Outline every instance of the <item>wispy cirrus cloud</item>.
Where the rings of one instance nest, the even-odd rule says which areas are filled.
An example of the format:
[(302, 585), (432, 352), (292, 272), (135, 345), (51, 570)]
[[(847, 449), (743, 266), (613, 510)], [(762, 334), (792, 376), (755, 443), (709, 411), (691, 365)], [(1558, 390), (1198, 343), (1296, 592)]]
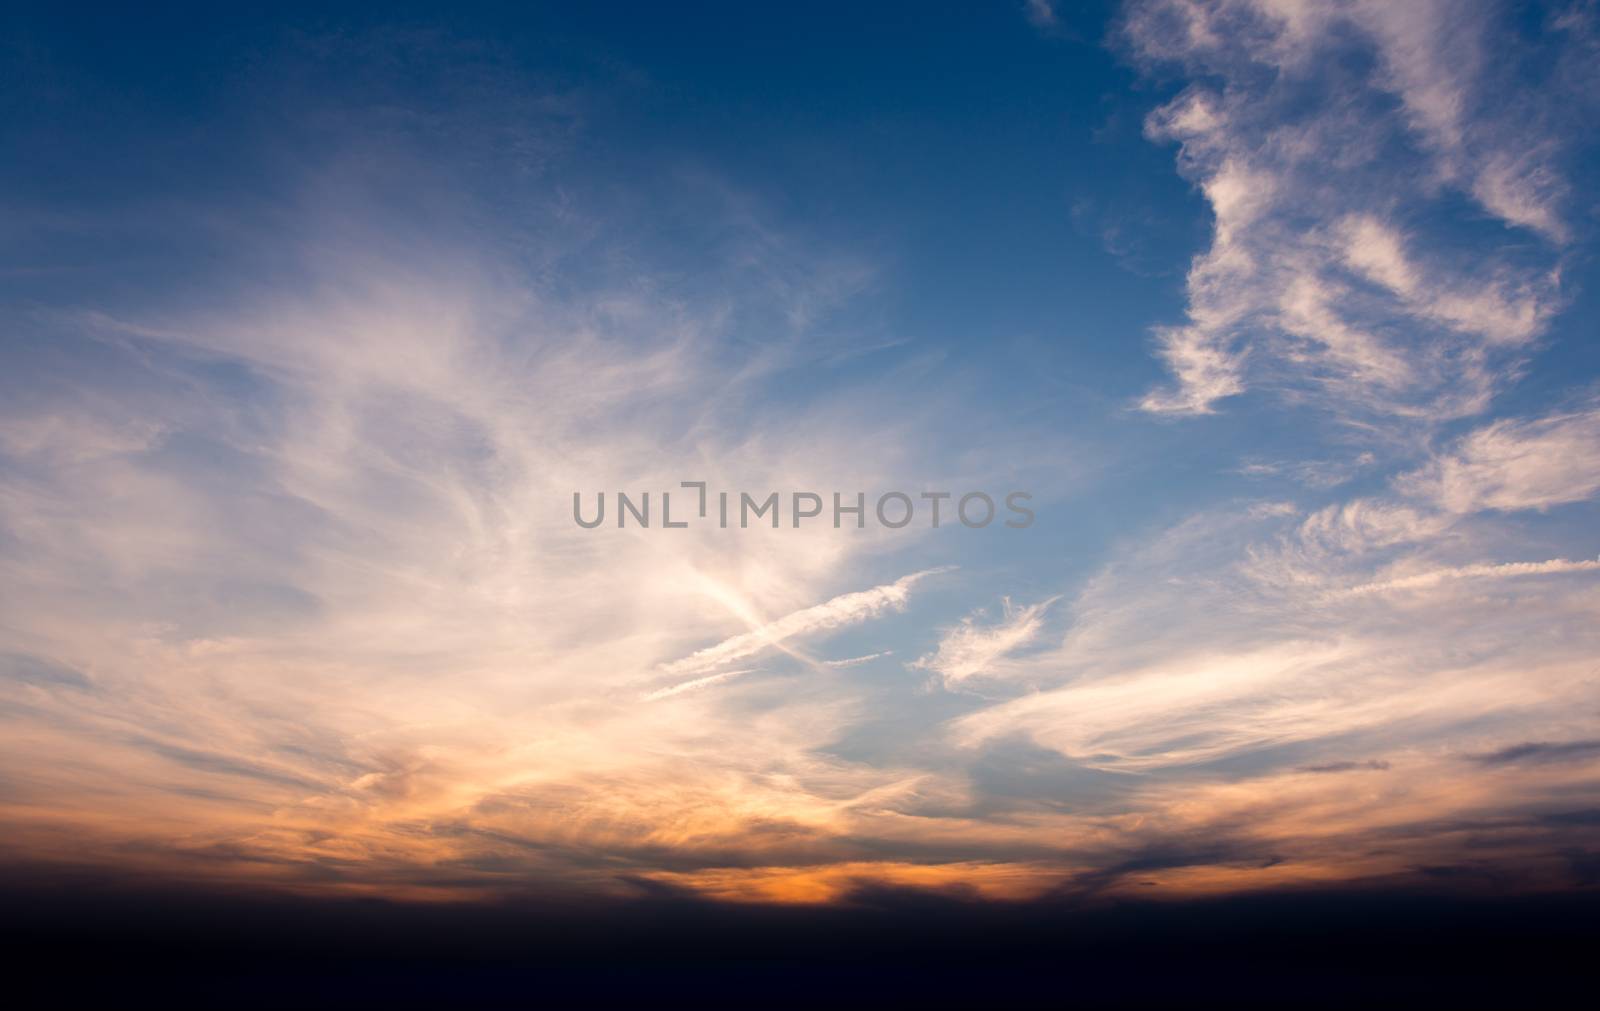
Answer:
[(791, 613), (665, 665), (662, 670), (676, 674), (713, 669), (721, 664), (751, 657), (773, 648), (780, 648), (791, 639), (818, 632), (836, 629), (864, 621), (890, 610), (903, 608), (914, 585), (926, 578), (949, 570), (945, 568), (936, 568), (908, 574), (893, 582), (863, 590), (839, 595), (819, 604)]
[(1491, 579), (1600, 571), (1600, 560), (1583, 560), (1551, 559), (1546, 561), (1467, 565), (1427, 570), (1408, 575), (1399, 575), (1379, 581), (1360, 584), (1340, 591), (1346, 595), (1378, 594), (1433, 587), (1450, 580), (1475, 579)]
[(1059, 598), (1053, 597), (1035, 604), (1016, 607), (1008, 597), (1003, 601), (1000, 621), (990, 624), (980, 624), (978, 620), (986, 615), (981, 611), (967, 616), (960, 624), (943, 635), (936, 651), (922, 657), (910, 664), (913, 669), (928, 670), (940, 677), (947, 688), (953, 688), (976, 677), (1005, 677), (1005, 671), (998, 663), (1015, 651), (1033, 641), (1041, 631), (1045, 614)]
[[(682, 183), (710, 238), (690, 280), (608, 205), (578, 196), (568, 135), (545, 136), (542, 120), (506, 118), (540, 103), (513, 73), (473, 104), (377, 124), (329, 97), (346, 158), (306, 166), (277, 150), (292, 178), (248, 214), (211, 206), (164, 223), (174, 242), (195, 241), (214, 214), (236, 222), (232, 253), (274, 259), (282, 275), (223, 258), (192, 289), (173, 281), (131, 300), (87, 283), (30, 320), (28, 335), (3, 349), (19, 394), (0, 405), (0, 561), (6, 593), (5, 745), (4, 855), (96, 863), (113, 850), (157, 873), (184, 859), (196, 876), (408, 894), (455, 894), (494, 882), (505, 866), (602, 890), (622, 887), (590, 858), (608, 849), (650, 874), (669, 850), (687, 867), (765, 848), (784, 861), (840, 830), (844, 801), (906, 780), (907, 773), (818, 757), (856, 704), (849, 685), (786, 699), (779, 712), (751, 715), (703, 690), (743, 674), (720, 669), (639, 695), (666, 664), (760, 613), (792, 616), (713, 654), (719, 660), (900, 608), (920, 574), (817, 607), (839, 585), (872, 586), (863, 557), (884, 547), (881, 532), (748, 531), (742, 538), (575, 528), (568, 509), (574, 488), (667, 488), (695, 476), (727, 486), (867, 486), (904, 468), (913, 404), (868, 423), (859, 403), (793, 404), (775, 424), (739, 425), (773, 382), (832, 358), (856, 335), (837, 313), (860, 294), (871, 269), (766, 219), (758, 201), (703, 179)], [(551, 179), (501, 206), (492, 187), (461, 189), (459, 174), (489, 167), (494, 178)], [(443, 129), (472, 133), (464, 149), (437, 142)], [(426, 867), (455, 866), (465, 877), (439, 882)], [(386, 185), (406, 194), (401, 208), (380, 201)], [(595, 242), (625, 264), (584, 253)]]
[(1487, 509), (1502, 511), (1540, 509), (1587, 500), (1600, 491), (1600, 411), (1592, 408), (1531, 419), (1505, 419), (1488, 424), (1461, 438), (1450, 451), (1439, 455), (1423, 467), (1400, 476), (1396, 484), (1401, 491), (1452, 513), (1469, 513)]
[[(1478, 454), (1566, 480), (1504, 480), (1497, 467), (1473, 488), (1527, 487), (1527, 496), (1461, 495), (1451, 510), (1428, 477), (1449, 469), (1486, 430), (1497, 448), (1508, 440), (1495, 422), (1442, 447), (1427, 464), (1399, 473), (1387, 490), (1307, 511), (1245, 502), (1194, 516), (1123, 551), (1069, 603), (1065, 638), (1013, 665), (1011, 680), (1033, 689), (1000, 696), (947, 724), (951, 743), (979, 754), (1024, 741), (1059, 755), (1073, 768), (1141, 778), (1122, 800), (1140, 815), (1139, 831), (1113, 834), (1118, 847), (1135, 847), (1142, 834), (1225, 840), (1230, 853), (1272, 853), (1286, 876), (1405, 874), (1409, 863), (1527, 859), (1582, 836), (1582, 829), (1541, 819), (1540, 810), (1596, 795), (1591, 738), (1596, 637), (1590, 615), (1600, 594), (1600, 563), (1592, 560), (1500, 561), (1513, 513), (1527, 520), (1558, 504), (1590, 511), (1595, 493), (1558, 463), (1572, 457), (1570, 412), (1508, 425), (1516, 449)], [(1275, 877), (1219, 857), (1147, 877), (1201, 888)], [(1440, 825), (1454, 821), (1504, 825), (1496, 856), (1469, 853)], [(1388, 798), (1380, 810), (1344, 779), (1382, 770)], [(1507, 780), (1466, 783), (1466, 769), (1506, 766)], [(1275, 801), (1296, 809), (1293, 828), (1267, 812)], [(1557, 859), (1546, 872), (1558, 881), (1570, 872)], [(1312, 827), (1301, 822), (1313, 810), (1329, 820)]]
[[(1212, 208), (1212, 235), (1186, 280), (1186, 317), (1156, 333), (1173, 382), (1144, 398), (1150, 413), (1199, 414), (1250, 390), (1276, 393), (1226, 437), (1117, 410), (1143, 379), (1141, 350), (1104, 344), (1135, 377), (1100, 414), (1089, 396), (1013, 396), (1060, 379), (1054, 343), (991, 344), (1000, 380), (976, 396), (968, 331), (939, 342), (906, 323), (892, 271), (771, 211), (759, 195), (702, 166), (669, 170), (651, 148), (638, 179), (599, 179), (581, 156), (587, 97), (531, 87), (510, 60), (403, 103), (382, 87), (353, 106), (313, 102), (308, 122), (338, 123), (339, 151), (307, 166), (289, 143), (265, 162), (290, 166), (283, 189), (165, 215), (156, 248), (198, 247), (195, 265), (137, 285), (91, 278), (29, 300), (6, 346), (0, 416), (2, 854), (295, 889), (454, 898), (537, 884), (616, 892), (650, 881), (721, 897), (825, 902), (869, 880), (1013, 896), (1155, 888), (1182, 894), (1421, 874), (1421, 866), (1516, 867), (1545, 887), (1572, 881), (1562, 860), (1594, 826), (1573, 813), (1600, 803), (1593, 748), (1598, 549), (1588, 534), (1600, 468), (1593, 408), (1443, 423), (1484, 412), (1551, 333), (1586, 226), (1563, 159), (1574, 130), (1556, 105), (1594, 81), (1592, 11), (1578, 7), (1495, 48), (1502, 17), (1486, 6), (1151, 0), (1127, 9), (1123, 51), (1180, 88), (1145, 124)], [(1009, 542), (883, 530), (575, 530), (571, 492), (677, 489), (686, 477), (730, 488), (968, 487), (1045, 475), (1066, 442), (1064, 420), (1116, 475)], [(1156, 207), (1115, 227), (1140, 229), (1183, 209)], [(324, 39), (322, 63), (371, 57)], [(1508, 70), (1525, 43), (1551, 59)]]
[[(1179, 168), (1202, 192), (1215, 218), (1211, 245), (1190, 267), (1187, 321), (1157, 330), (1158, 349), (1176, 384), (1147, 394), (1142, 407), (1157, 413), (1205, 413), (1252, 386), (1317, 394), (1335, 412), (1443, 419), (1480, 412), (1527, 343), (1541, 332), (1560, 303), (1558, 252), (1570, 233), (1562, 212), (1569, 192), (1559, 169), (1561, 88), (1503, 87), (1504, 63), (1488, 59), (1490, 45), (1510, 45), (1493, 9), (1436, 3), (1281, 4), (1254, 0), (1153, 0), (1130, 5), (1123, 29), (1128, 52), (1146, 68), (1179, 68), (1193, 83), (1148, 119), (1149, 136), (1179, 144)], [(1530, 229), (1550, 244), (1540, 263), (1486, 240), (1467, 257), (1434, 236), (1424, 213), (1448, 187), (1464, 192), (1506, 225)]]
[(860, 656), (822, 661), (826, 666), (836, 668), (846, 668), (858, 666), (886, 656), (894, 655), (893, 649)]
[(754, 672), (755, 668), (749, 668), (722, 672), (670, 685), (647, 693), (641, 697), (641, 701), (651, 702), (681, 694), (685, 692), (699, 690), (730, 681), (734, 679)]

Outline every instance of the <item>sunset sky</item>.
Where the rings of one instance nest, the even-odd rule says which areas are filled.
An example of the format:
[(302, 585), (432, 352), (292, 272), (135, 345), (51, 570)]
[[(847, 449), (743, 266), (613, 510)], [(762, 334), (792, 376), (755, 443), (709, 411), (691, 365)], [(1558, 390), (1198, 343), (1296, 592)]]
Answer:
[[(657, 887), (736, 902), (827, 903), (868, 882), (1018, 900), (1049, 893), (1172, 898), (1391, 883), (1552, 893), (1600, 881), (1600, 157), (1600, 10), (1593, 3), (1145, 0), (1107, 7), (1021, 0), (978, 4), (625, 4), (366, 9), (10, 10), (0, 36), (0, 862), (240, 889), (445, 901), (552, 892), (624, 896)], [(578, 526), (572, 497), (671, 492), (674, 517), (694, 512), (689, 482), (781, 500), (781, 525)], [(955, 498), (1028, 492), (1032, 525), (968, 528), (951, 519)], [(886, 528), (869, 511), (886, 492), (952, 492), (942, 523)], [(867, 496), (866, 526), (789, 519), (793, 492)]]

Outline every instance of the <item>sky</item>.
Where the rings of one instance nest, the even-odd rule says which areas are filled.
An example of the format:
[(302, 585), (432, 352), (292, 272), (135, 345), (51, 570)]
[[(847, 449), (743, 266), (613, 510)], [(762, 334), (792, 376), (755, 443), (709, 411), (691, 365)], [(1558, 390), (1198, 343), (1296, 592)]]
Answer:
[[(728, 902), (827, 904), (870, 884), (1010, 900), (1053, 894), (1182, 898), (1387, 884), (1547, 893), (1594, 885), (1600, 872), (1600, 343), (1595, 337), (1600, 11), (1593, 3), (1139, 0), (1107, 6), (1029, 3), (379, 6), (7, 12), (0, 52), (0, 861), (235, 889), (446, 901), (549, 892), (622, 897), (657, 889)], [(780, 523), (715, 524), (716, 493), (779, 494)], [(793, 518), (795, 492), (866, 499), (864, 522)], [(973, 491), (999, 504), (994, 522), (969, 528), (952, 511)], [(651, 524), (616, 524), (618, 492), (655, 501)], [(900, 528), (872, 514), (889, 491), (916, 506)], [(574, 495), (612, 508), (593, 530), (574, 522)], [(950, 492), (937, 528), (923, 493)]]

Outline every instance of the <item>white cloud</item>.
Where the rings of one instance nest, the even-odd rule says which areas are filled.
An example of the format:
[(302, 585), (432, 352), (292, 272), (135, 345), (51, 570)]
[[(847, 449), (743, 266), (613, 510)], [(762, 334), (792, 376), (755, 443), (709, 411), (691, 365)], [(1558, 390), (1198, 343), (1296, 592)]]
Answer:
[(1600, 560), (1582, 560), (1552, 559), (1547, 561), (1468, 565), (1433, 569), (1406, 575), (1397, 575), (1374, 582), (1363, 583), (1340, 591), (1340, 595), (1353, 596), (1389, 593), (1420, 589), (1429, 589), (1448, 581), (1467, 579), (1494, 579), (1600, 571)]
[[(1430, 560), (1471, 549), (1474, 540), (1451, 528), (1452, 516), (1429, 517), (1380, 500), (1357, 500), (1286, 527), (1293, 517), (1247, 510), (1195, 518), (1110, 563), (1073, 604), (1068, 633), (1060, 645), (1007, 665), (1005, 682), (1043, 687), (1002, 700), (950, 723), (952, 740), (969, 748), (1018, 734), (1086, 766), (1138, 773), (1227, 760), (1246, 762), (1272, 748), (1323, 749), (1339, 741), (1445, 739), (1494, 727), (1511, 740), (1560, 715), (1592, 691), (1592, 652), (1600, 646), (1593, 620), (1600, 560), (1443, 564)], [(1588, 579), (1563, 585), (1554, 576)]]
[(893, 649), (855, 657), (821, 661), (825, 666), (836, 668), (848, 668), (857, 666), (894, 654)]
[(1515, 80), (1504, 61), (1489, 61), (1486, 40), (1497, 28), (1484, 9), (1437, 2), (1304, 4), (1285, 0), (1149, 0), (1131, 5), (1122, 35), (1135, 58), (1151, 67), (1177, 65), (1193, 83), (1147, 120), (1150, 139), (1178, 143), (1180, 171), (1197, 186), (1215, 217), (1210, 248), (1195, 258), (1187, 279), (1187, 321), (1156, 328), (1157, 351), (1175, 381), (1144, 396), (1142, 407), (1156, 413), (1209, 414), (1218, 402), (1254, 386), (1317, 400), (1337, 413), (1433, 421), (1481, 412), (1523, 347), (1543, 332), (1560, 300), (1555, 248), (1542, 250), (1543, 268), (1476, 242), (1470, 255), (1421, 226), (1443, 187), (1454, 187), (1509, 225), (1526, 226), (1558, 245), (1570, 231), (1560, 217), (1567, 189), (1556, 167), (1561, 146), (1545, 112), (1561, 99)]
[(1402, 476), (1395, 482), (1400, 491), (1457, 514), (1488, 510), (1507, 511), (1541, 509), (1591, 499), (1600, 489), (1600, 410), (1590, 409), (1531, 420), (1500, 420), (1464, 436), (1452, 449), (1423, 467)]
[[(1591, 694), (1600, 560), (1560, 558), (1529, 562), (1493, 560), (1515, 537), (1496, 514), (1588, 499), (1600, 491), (1600, 415), (1588, 410), (1486, 425), (1395, 481), (1391, 490), (1332, 503), (1306, 513), (1286, 503), (1248, 502), (1196, 516), (1118, 553), (1073, 602), (1067, 634), (1060, 645), (1007, 665), (1006, 679), (1043, 689), (1016, 695), (952, 722), (952, 739), (971, 748), (1017, 734), (1083, 764), (1126, 773), (1250, 758), (1278, 747), (1322, 749), (1337, 741), (1445, 740), (1493, 731), (1503, 739), (1530, 738)], [(982, 636), (957, 635), (952, 643), (986, 645)], [(964, 652), (953, 647), (945, 659), (959, 671)]]
[(1337, 732), (1324, 699), (1332, 678), (1350, 655), (1349, 649), (1325, 644), (1288, 642), (1249, 652), (1175, 658), (1161, 665), (1024, 696), (958, 720), (952, 725), (956, 741), (968, 746), (1017, 732), (1066, 756), (1099, 767), (1131, 770), (1190, 764), (1301, 737)]
[(1036, 604), (1017, 607), (1007, 597), (1003, 602), (1003, 616), (999, 622), (991, 625), (980, 625), (977, 620), (985, 614), (981, 611), (968, 616), (956, 627), (946, 632), (935, 652), (924, 656), (910, 664), (912, 668), (932, 671), (941, 677), (946, 687), (951, 688), (975, 677), (1004, 677), (998, 665), (1005, 657), (1034, 640), (1041, 630), (1045, 613), (1058, 598), (1051, 598)]
[(758, 626), (680, 659), (665, 664), (662, 669), (673, 674), (709, 670), (721, 664), (753, 656), (797, 637), (838, 628), (868, 620), (886, 611), (904, 608), (913, 585), (927, 577), (948, 570), (936, 568), (910, 574), (890, 583), (834, 597), (820, 604), (797, 611)]
[[(765, 384), (799, 362), (832, 353), (813, 328), (859, 289), (858, 274), (768, 223), (744, 200), (737, 221), (707, 216), (707, 231), (740, 246), (732, 256), (705, 255), (686, 289), (679, 261), (654, 276), (635, 221), (581, 221), (582, 238), (477, 214), (394, 241), (402, 214), (274, 208), (272, 234), (242, 233), (240, 244), (298, 270), (294, 284), (209, 288), (198, 306), (176, 289), (147, 292), (138, 310), (58, 311), (46, 318), (81, 355), (58, 375), (23, 354), (6, 362), (43, 371), (48, 400), (0, 403), (0, 582), (4, 582), (5, 650), (60, 678), (1, 679), (0, 765), (28, 772), (8, 783), (7, 853), (144, 851), (180, 859), (188, 846), (229, 852), (215, 873), (249, 876), (264, 863), (310, 877), (326, 871), (369, 886), (441, 859), (469, 862), (499, 849), (488, 837), (558, 842), (561, 851), (749, 846), (751, 824), (834, 832), (842, 800), (903, 780), (905, 772), (816, 756), (855, 715), (856, 687), (845, 677), (763, 714), (732, 711), (714, 688), (745, 674), (696, 667), (898, 608), (921, 574), (807, 609), (839, 585), (870, 586), (862, 560), (889, 541), (883, 531), (578, 530), (569, 514), (572, 492), (676, 489), (683, 478), (731, 487), (863, 487), (904, 481), (906, 439), (922, 407), (876, 397), (876, 420), (842, 397), (781, 409), (761, 398)], [(583, 284), (548, 284), (531, 264), (580, 255), (591, 243), (626, 256), (620, 280), (596, 257)], [(683, 677), (661, 685), (661, 664), (742, 626), (757, 630), (672, 669)], [(557, 866), (527, 848), (514, 858), (532, 874), (612, 876)], [(733, 321), (757, 319), (769, 341), (728, 340)], [(415, 180), (416, 205), (432, 205), (431, 177)]]
[(645, 694), (641, 697), (641, 701), (650, 702), (723, 683), (753, 672), (753, 668), (723, 672), (677, 683)]

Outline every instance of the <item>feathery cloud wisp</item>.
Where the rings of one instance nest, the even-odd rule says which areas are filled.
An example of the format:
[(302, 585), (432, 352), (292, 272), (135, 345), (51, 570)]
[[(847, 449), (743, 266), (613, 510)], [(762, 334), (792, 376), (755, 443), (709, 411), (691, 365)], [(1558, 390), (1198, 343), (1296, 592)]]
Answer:
[(1590, 499), (1600, 490), (1600, 408), (1527, 420), (1500, 419), (1463, 437), (1450, 452), (1439, 456), (1423, 467), (1397, 479), (1399, 490), (1453, 513), (1468, 513), (1486, 509), (1505, 511), (1546, 508)]
[(996, 666), (999, 661), (1036, 638), (1041, 629), (1044, 615), (1059, 598), (1053, 597), (1035, 604), (1017, 607), (1007, 597), (1003, 602), (1003, 614), (1000, 621), (991, 625), (979, 625), (977, 619), (984, 614), (981, 610), (963, 619), (960, 625), (946, 632), (935, 651), (911, 663), (911, 668), (932, 671), (940, 677), (947, 689), (973, 678), (1005, 676)]
[(868, 589), (839, 595), (820, 604), (790, 613), (663, 666), (663, 670), (676, 674), (709, 670), (722, 664), (753, 656), (797, 637), (842, 627), (870, 619), (888, 610), (903, 608), (914, 585), (929, 576), (945, 572), (949, 568), (933, 568), (909, 574), (893, 582)]

